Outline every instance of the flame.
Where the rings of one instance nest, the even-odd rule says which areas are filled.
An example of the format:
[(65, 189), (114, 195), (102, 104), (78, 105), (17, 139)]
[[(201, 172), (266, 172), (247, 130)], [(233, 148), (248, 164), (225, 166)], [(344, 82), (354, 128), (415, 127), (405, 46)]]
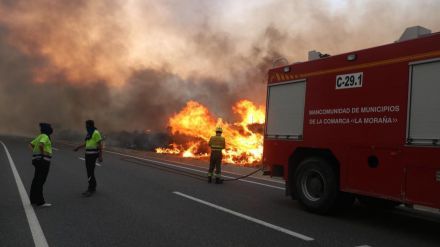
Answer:
[(181, 152), (180, 148), (174, 143), (172, 143), (169, 148), (157, 148), (155, 149), (156, 153), (161, 153), (176, 154), (180, 154)]
[(208, 152), (207, 143), (210, 137), (215, 134), (215, 128), (220, 125), (223, 129), (223, 135), (226, 140), (226, 148), (223, 152), (223, 162), (241, 165), (245, 165), (257, 163), (261, 161), (263, 149), (263, 140), (262, 129), (265, 119), (265, 110), (264, 106), (257, 106), (252, 102), (248, 100), (239, 100), (232, 108), (233, 112), (238, 116), (240, 121), (233, 123), (224, 122), (221, 118), (215, 118), (205, 106), (195, 101), (189, 101), (183, 109), (169, 119), (170, 130), (173, 135), (184, 135), (192, 138), (191, 140), (179, 144), (173, 143), (167, 148), (157, 148), (156, 153), (166, 153), (179, 155), (183, 157), (208, 157)]
[(183, 152), (182, 156), (185, 157), (199, 157), (208, 156), (208, 153), (200, 153), (197, 151), (199, 148), (199, 146), (200, 144), (196, 142), (197, 143), (193, 143), (188, 149)]

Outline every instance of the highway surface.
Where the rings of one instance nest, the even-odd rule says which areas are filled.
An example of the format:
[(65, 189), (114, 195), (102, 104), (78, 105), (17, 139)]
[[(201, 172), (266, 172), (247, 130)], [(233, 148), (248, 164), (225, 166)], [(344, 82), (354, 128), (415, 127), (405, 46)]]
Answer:
[[(284, 195), (283, 184), (278, 182), (253, 178), (225, 183), (221, 185), (209, 184), (204, 180), (205, 168), (191, 165), (174, 164), (168, 161), (156, 161), (143, 157), (136, 157), (115, 153), (105, 153), (103, 163), (95, 169), (98, 185), (96, 194), (88, 198), (81, 197), (81, 193), (88, 187), (82, 152), (75, 153), (70, 146), (55, 143), (56, 149), (44, 191), (46, 201), (55, 204), (49, 208), (33, 208), (26, 199), (34, 172), (30, 160), (31, 154), (27, 147), (28, 138), (0, 136), (0, 194), (2, 199), (0, 203), (0, 246), (161, 246), (320, 246), (349, 247), (366, 246), (377, 247), (381, 246), (440, 247), (440, 215), (413, 211), (405, 209), (398, 209), (392, 212), (373, 212), (360, 206), (336, 216), (322, 216), (305, 212), (297, 203)], [(224, 174), (233, 177), (237, 175)]]

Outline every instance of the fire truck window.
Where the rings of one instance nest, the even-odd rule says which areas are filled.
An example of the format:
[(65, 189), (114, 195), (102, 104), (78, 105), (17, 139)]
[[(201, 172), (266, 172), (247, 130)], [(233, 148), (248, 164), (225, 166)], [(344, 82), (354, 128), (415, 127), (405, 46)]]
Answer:
[(408, 138), (412, 140), (411, 142), (417, 144), (434, 145), (440, 138), (440, 61), (434, 61), (425, 63), (412, 65), (411, 70), (411, 90), (410, 107), (409, 130), (409, 134)]
[(377, 168), (379, 164), (379, 158), (378, 160), (377, 156), (371, 155), (373, 156), (369, 156), (367, 159), (368, 166), (371, 168)]
[(282, 138), (291, 137), (295, 137), (299, 138), (303, 133), (304, 108), (306, 84), (305, 80), (299, 82), (295, 82), (278, 85), (269, 86), (268, 91), (267, 130), (266, 134), (270, 137), (277, 137)]

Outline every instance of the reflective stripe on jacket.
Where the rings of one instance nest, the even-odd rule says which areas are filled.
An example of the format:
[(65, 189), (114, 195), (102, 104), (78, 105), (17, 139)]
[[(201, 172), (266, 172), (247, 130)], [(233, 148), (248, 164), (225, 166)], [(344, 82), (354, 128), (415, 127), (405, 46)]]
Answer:
[(51, 161), (51, 156), (40, 154), (33, 154), (32, 159), (33, 160), (38, 160), (42, 159), (46, 161)]

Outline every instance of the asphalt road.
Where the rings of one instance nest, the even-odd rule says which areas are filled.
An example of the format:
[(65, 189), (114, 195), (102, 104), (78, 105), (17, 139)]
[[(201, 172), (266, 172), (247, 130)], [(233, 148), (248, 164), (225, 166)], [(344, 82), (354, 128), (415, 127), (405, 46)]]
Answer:
[[(80, 159), (84, 154), (72, 152), (69, 146), (57, 144), (49, 174), (44, 190), (46, 201), (55, 204), (50, 208), (34, 208), (23, 204), (7, 153), (0, 143), (0, 246), (33, 246), (36, 240), (42, 246), (266, 246), (326, 246), (345, 247), (366, 246), (377, 247), (381, 246), (440, 247), (440, 215), (398, 209), (392, 212), (373, 212), (358, 205), (340, 215), (330, 216), (315, 215), (304, 211), (296, 202), (284, 196), (283, 185), (275, 182), (250, 178), (245, 181), (227, 182), (221, 185), (209, 184), (204, 179), (205, 170), (196, 167), (176, 165), (169, 162), (155, 162), (106, 152), (103, 164), (95, 169), (98, 183), (97, 194), (85, 199), (80, 194), (88, 187), (84, 161)], [(30, 152), (27, 148), (28, 139), (2, 136), (0, 140), (4, 142), (28, 194), (34, 170), (30, 160)], [(36, 215), (37, 221), (28, 220), (27, 213)]]

